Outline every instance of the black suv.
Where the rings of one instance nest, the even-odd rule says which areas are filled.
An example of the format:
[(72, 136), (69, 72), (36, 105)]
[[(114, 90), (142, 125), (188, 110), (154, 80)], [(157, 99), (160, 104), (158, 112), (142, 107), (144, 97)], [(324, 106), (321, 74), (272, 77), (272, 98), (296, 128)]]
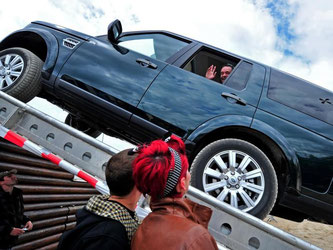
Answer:
[[(25, 102), (38, 95), (70, 112), (65, 122), (95, 137), (101, 132), (135, 143), (145, 142), (175, 134), (185, 141), (191, 166), (192, 185), (236, 208), (262, 218), (268, 214), (275, 203), (297, 210), (313, 217), (333, 224), (333, 93), (316, 85), (262, 64), (197, 41), (165, 31), (122, 32), (121, 23), (117, 20), (109, 25), (107, 35), (95, 37), (45, 22), (33, 22), (24, 28), (11, 34), (0, 43), (0, 89)], [(222, 83), (219, 76), (220, 69), (226, 65), (232, 66), (232, 72)], [(205, 77), (207, 68), (214, 64), (217, 71), (215, 78), (210, 80)]]

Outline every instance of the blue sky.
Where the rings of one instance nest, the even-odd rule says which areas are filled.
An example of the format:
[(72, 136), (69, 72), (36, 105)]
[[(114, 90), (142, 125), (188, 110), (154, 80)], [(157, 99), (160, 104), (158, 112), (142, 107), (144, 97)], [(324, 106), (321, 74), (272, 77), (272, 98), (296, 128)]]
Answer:
[(292, 40), (296, 39), (296, 37), (291, 29), (290, 24), (293, 14), (291, 11), (283, 11), (286, 10), (290, 10), (290, 5), (285, 1), (269, 1), (266, 6), (269, 10), (269, 12), (274, 20), (275, 24), (275, 27), (277, 35), (285, 42), (287, 46), (277, 46), (277, 49), (281, 49), (285, 55), (290, 56), (294, 55), (294, 54), (288, 47), (288, 46)]
[(293, 50), (290, 45), (300, 39), (295, 33), (291, 25), (296, 14), (298, 12), (299, 4), (292, 5), (287, 1), (278, 0), (274, 1), (271, 0), (267, 2), (266, 6), (270, 14), (274, 20), (275, 31), (281, 42), (276, 44), (276, 50), (281, 51), (285, 57), (292, 57), (296, 58), (300, 60), (305, 64), (310, 65), (312, 61), (308, 58), (307, 58), (300, 54), (296, 53)]
[(290, 40), (295, 39), (295, 36), (292, 31), (290, 25), (291, 20), (294, 16), (291, 6), (289, 5), (287, 1), (283, 1), (279, 0), (280, 1), (269, 1), (266, 6), (268, 8), (269, 12), (274, 19), (277, 34), (282, 36), (284, 38), (282, 39)]

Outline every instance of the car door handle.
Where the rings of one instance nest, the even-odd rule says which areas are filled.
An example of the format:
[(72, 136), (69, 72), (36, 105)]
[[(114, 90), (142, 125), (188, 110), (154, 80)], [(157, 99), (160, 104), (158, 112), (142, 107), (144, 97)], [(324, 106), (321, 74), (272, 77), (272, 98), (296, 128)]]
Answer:
[(247, 104), (245, 100), (241, 98), (236, 95), (231, 93), (224, 92), (220, 95), (222, 96), (228, 100), (230, 100), (231, 99), (236, 101), (236, 103), (240, 104), (245, 106)]
[(157, 65), (153, 63), (148, 60), (140, 58), (139, 58), (135, 60), (137, 61), (136, 62), (140, 64), (141, 66), (150, 68), (155, 69), (157, 69), (158, 66)]

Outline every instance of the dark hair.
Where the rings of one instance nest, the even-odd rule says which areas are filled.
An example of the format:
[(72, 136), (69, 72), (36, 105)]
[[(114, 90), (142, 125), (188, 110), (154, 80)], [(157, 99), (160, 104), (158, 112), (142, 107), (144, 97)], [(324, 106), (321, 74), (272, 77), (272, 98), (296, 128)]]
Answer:
[(17, 170), (15, 169), (11, 169), (11, 170), (0, 172), (0, 181), (4, 181), (4, 177), (14, 175), (12, 174), (17, 174)]
[[(185, 177), (189, 164), (185, 152), (185, 146), (183, 141), (179, 138), (175, 136), (171, 136), (169, 140), (166, 142), (162, 140), (154, 140), (150, 145), (139, 148), (139, 152), (133, 164), (133, 176), (138, 190), (144, 194), (148, 194), (154, 200), (164, 197), (164, 193), (166, 186), (168, 177), (170, 170), (174, 170), (175, 166), (175, 157), (169, 148), (171, 148), (177, 152), (179, 156), (181, 164), (181, 170), (180, 175), (178, 178), (178, 182), (183, 177)], [(177, 193), (174, 188), (170, 193), (166, 194), (166, 197), (175, 197)]]
[(131, 149), (126, 149), (112, 156), (110, 160), (108, 161), (105, 172), (106, 181), (110, 191), (110, 195), (125, 196), (131, 192), (135, 184), (132, 176), (133, 172), (133, 168), (132, 165), (133, 161), (137, 155), (136, 153), (131, 155), (127, 153), (133, 150)]
[(224, 67), (231, 67), (233, 71), (234, 67), (231, 63), (226, 63), (228, 64), (223, 65), (221, 69)]

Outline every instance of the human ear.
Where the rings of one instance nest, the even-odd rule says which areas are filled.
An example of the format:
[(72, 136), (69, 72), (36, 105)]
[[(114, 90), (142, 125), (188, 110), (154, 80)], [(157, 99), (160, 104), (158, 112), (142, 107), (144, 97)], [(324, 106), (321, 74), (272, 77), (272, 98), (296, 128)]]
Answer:
[(186, 184), (185, 177), (182, 177), (178, 183), (177, 184), (176, 189), (177, 193), (185, 193), (186, 191)]

